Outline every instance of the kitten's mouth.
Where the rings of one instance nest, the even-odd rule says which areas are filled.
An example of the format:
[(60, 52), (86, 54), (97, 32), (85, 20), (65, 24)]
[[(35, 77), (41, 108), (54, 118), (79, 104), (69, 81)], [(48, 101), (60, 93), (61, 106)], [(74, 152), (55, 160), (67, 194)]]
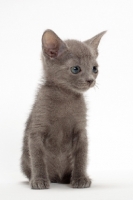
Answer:
[(94, 86), (96, 82), (94, 81), (90, 81), (92, 82), (89, 81), (85, 83), (84, 83), (81, 85), (83, 89), (89, 89), (93, 87), (94, 87)]
[(75, 89), (82, 92), (82, 91), (86, 91), (91, 88), (94, 87), (95, 83), (96, 85), (96, 81), (91, 82), (93, 83), (86, 82), (88, 83), (83, 83), (73, 87), (75, 88)]
[(90, 88), (95, 86), (96, 82), (94, 79), (90, 84), (89, 82), (89, 86)]

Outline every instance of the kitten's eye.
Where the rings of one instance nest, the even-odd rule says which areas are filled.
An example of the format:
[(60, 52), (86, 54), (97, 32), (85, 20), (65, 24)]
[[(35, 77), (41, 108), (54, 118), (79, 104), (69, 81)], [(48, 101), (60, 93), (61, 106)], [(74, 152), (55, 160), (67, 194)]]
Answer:
[(74, 74), (76, 74), (80, 72), (81, 70), (82, 69), (78, 66), (73, 66), (75, 67), (71, 67), (71, 72)]
[(94, 73), (98, 73), (98, 70), (96, 66), (93, 66), (93, 71)]

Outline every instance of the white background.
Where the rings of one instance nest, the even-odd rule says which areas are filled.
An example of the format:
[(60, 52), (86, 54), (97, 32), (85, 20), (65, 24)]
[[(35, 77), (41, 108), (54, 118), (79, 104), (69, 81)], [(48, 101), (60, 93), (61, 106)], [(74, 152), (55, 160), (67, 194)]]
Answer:
[[(133, 200), (133, 104), (133, 21), (133, 2), (130, 0), (77, 0), (69, 1), (55, 0), (0, 0), (0, 195), (4, 200), (9, 199), (50, 199), (54, 198), (63, 199), (74, 198), (78, 199), (115, 200)], [(30, 189), (25, 177), (20, 173), (20, 161), (24, 124), (30, 111), (34, 99), (38, 84), (40, 81), (42, 72), (41, 51), (41, 36), (46, 28), (52, 29), (63, 39), (77, 39), (83, 41), (90, 38), (102, 31), (107, 30), (107, 33), (103, 37), (99, 46), (99, 57), (100, 73), (97, 80), (98, 86), (85, 93), (87, 104), (89, 108), (88, 115), (89, 123), (88, 121), (89, 149), (89, 160), (88, 171), (93, 181), (92, 187), (89, 189), (78, 190), (71, 189), (70, 185), (51, 184), (51, 190), (34, 191)]]

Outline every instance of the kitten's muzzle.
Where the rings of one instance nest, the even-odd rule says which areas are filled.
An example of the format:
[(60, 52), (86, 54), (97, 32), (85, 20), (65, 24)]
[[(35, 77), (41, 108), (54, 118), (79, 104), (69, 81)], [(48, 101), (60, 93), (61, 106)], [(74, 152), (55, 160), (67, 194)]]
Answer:
[(91, 84), (90, 85), (95, 81), (92, 79), (88, 80), (87, 79), (87, 83)]
[(95, 80), (93, 79), (88, 79), (87, 82), (89, 86), (89, 87), (93, 87), (95, 84)]

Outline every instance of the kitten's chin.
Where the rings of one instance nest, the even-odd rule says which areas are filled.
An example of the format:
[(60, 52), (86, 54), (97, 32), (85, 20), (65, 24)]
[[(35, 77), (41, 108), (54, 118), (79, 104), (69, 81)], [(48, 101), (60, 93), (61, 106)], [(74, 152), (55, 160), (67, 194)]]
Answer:
[(86, 87), (82, 88), (74, 87), (73, 90), (78, 93), (82, 93), (85, 92), (91, 88), (92, 87)]
[(58, 84), (58, 87), (62, 88), (63, 90), (69, 92), (67, 91), (71, 92), (69, 91), (76, 93), (80, 93), (80, 94), (85, 92), (91, 88), (94, 87), (95, 83), (94, 81), (92, 84), (87, 84), (83, 86), (79, 85), (81, 86), (73, 85), (66, 84), (68, 85), (63, 84), (62, 86), (62, 84)]
[(76, 92), (81, 93), (85, 92), (95, 86), (95, 83), (92, 83), (94, 84), (83, 86), (85, 87), (79, 87), (75, 86), (74, 89)]

